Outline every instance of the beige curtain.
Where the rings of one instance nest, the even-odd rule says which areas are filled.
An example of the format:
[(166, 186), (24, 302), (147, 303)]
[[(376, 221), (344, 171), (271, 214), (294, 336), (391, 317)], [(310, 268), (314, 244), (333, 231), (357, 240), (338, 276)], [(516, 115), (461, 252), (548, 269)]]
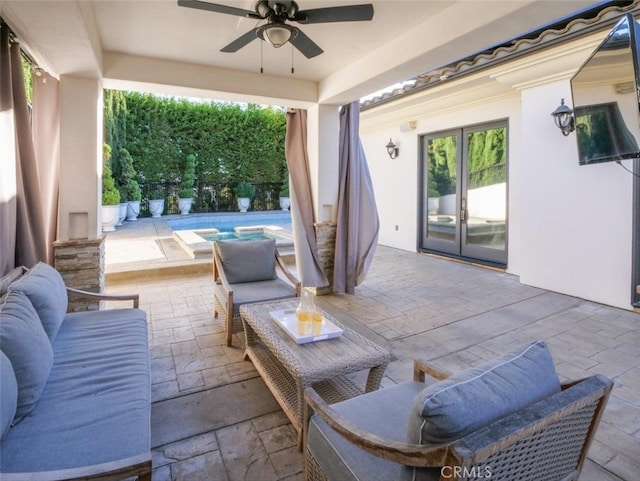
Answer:
[(57, 237), (58, 202), (59, 196), (59, 141), (60, 137), (59, 114), (59, 80), (42, 71), (39, 75), (34, 76), (33, 83), (33, 105), (32, 120), (36, 159), (39, 176), (44, 226), (44, 241), (46, 252), (46, 262), (53, 265), (53, 243)]
[(359, 121), (360, 107), (357, 101), (342, 107), (340, 116), (339, 157), (339, 194), (337, 208), (337, 219), (333, 287), (334, 292), (354, 294), (356, 286), (363, 282), (375, 252), (379, 229), (379, 221), (373, 187), (365, 154), (359, 136)]
[(299, 278), (304, 287), (320, 287), (328, 285), (328, 281), (322, 270), (316, 240), (314, 224), (314, 215), (307, 147), (307, 111), (298, 109), (289, 109), (286, 118), (287, 127), (285, 143), (285, 154), (291, 180), (291, 213), (294, 238), (294, 247)]
[[(31, 266), (39, 261), (47, 261), (46, 233), (40, 189), (40, 182), (34, 147), (29, 109), (27, 102), (22, 67), (21, 53), (19, 43), (10, 41), (7, 27), (3, 24), (1, 29), (0, 61), (2, 68), (2, 79), (1, 100), (3, 120), (2, 136), (3, 164), (2, 177), (5, 178), (5, 166), (8, 179), (2, 182), (3, 192), (0, 195), (2, 233), (0, 237), (7, 245), (3, 242), (0, 251), (0, 264), (3, 274), (17, 265)], [(8, 118), (4, 116), (13, 117), (13, 122)], [(6, 182), (7, 191), (4, 190)]]
[(9, 38), (9, 32), (5, 25), (0, 22), (0, 275), (4, 275), (15, 267), (16, 223), (17, 207), (16, 166), (15, 127), (13, 109)]

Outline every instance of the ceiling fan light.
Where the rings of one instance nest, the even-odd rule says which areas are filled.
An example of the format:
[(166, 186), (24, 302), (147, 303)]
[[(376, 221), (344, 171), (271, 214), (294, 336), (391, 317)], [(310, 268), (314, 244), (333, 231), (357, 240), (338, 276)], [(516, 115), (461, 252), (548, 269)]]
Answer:
[(276, 48), (280, 47), (289, 41), (292, 33), (290, 29), (284, 26), (280, 25), (268, 25), (266, 28), (264, 33), (269, 42)]

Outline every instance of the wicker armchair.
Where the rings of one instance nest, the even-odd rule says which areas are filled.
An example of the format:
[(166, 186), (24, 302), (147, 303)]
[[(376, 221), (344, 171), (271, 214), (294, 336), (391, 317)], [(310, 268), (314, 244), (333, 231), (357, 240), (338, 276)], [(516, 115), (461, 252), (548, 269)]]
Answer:
[[(510, 481), (529, 479), (553, 481), (574, 481), (578, 479), (591, 442), (613, 385), (612, 381), (600, 375), (561, 385), (559, 392), (527, 406), (449, 442), (424, 444), (407, 443), (406, 432), (412, 410), (416, 409), (415, 394), (424, 388), (425, 373), (438, 379), (447, 379), (446, 375), (416, 361), (413, 382), (403, 383), (330, 406), (310, 388), (305, 391), (307, 432), (305, 447), (305, 479), (309, 481), (347, 480), (387, 481), (408, 480), (433, 481), (483, 479)], [(474, 415), (479, 406), (470, 397), (471, 407), (466, 411)], [(449, 381), (432, 384), (432, 389)]]
[[(220, 316), (226, 325), (227, 346), (232, 346), (232, 334), (244, 330), (239, 313), (239, 307), (243, 304), (296, 297), (300, 296), (301, 284), (289, 271), (279, 254), (275, 245), (275, 240), (257, 240), (253, 241), (217, 241), (213, 245), (214, 310), (214, 317)], [(277, 275), (276, 266), (280, 269), (285, 280)]]

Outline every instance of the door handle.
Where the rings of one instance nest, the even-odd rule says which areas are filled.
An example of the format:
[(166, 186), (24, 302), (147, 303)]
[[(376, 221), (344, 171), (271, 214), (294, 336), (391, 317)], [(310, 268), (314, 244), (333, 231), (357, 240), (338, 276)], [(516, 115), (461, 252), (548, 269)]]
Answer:
[(467, 199), (463, 197), (461, 200), (460, 221), (462, 222), (466, 222), (468, 218), (467, 201)]

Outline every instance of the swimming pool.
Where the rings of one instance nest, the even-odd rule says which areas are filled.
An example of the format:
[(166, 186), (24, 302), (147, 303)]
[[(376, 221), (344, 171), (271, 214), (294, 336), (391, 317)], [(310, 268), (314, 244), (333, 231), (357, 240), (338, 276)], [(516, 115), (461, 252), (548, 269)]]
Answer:
[(290, 212), (265, 212), (234, 214), (208, 214), (189, 216), (188, 218), (170, 219), (165, 221), (173, 231), (173, 237), (186, 253), (193, 258), (200, 258), (211, 257), (212, 246), (215, 241), (237, 241), (263, 239), (275, 239), (279, 249), (293, 247), (293, 237), (291, 233), (291, 221)]
[(276, 225), (286, 230), (291, 230), (291, 216), (289, 211), (275, 211), (271, 212), (226, 213), (222, 214), (200, 214), (172, 220), (165, 221), (173, 231), (182, 230), (216, 229), (221, 232), (233, 232), (236, 227), (271, 225)]

